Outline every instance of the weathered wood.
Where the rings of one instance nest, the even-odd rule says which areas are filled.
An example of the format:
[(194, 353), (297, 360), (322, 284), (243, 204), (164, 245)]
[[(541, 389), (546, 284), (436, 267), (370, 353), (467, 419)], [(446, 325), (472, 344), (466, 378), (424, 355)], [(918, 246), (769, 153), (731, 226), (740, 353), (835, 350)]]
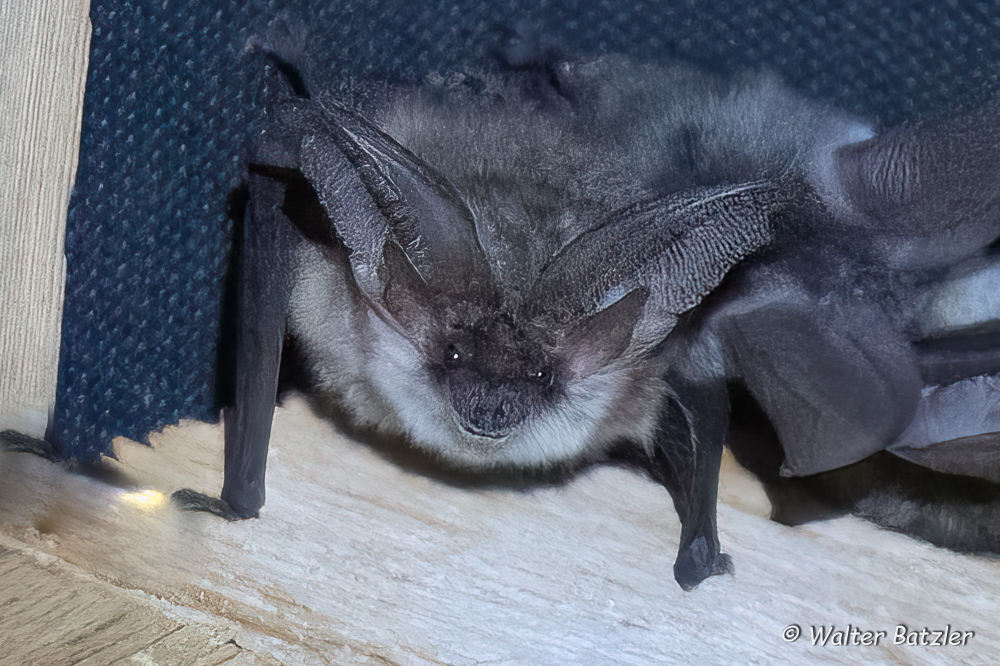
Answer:
[(17, 0), (0, 2), (0, 184), (0, 310), (0, 430), (10, 428), (41, 437), (55, 394), (64, 280), (63, 240), (69, 195), (75, 179), (90, 37), (89, 0), (60, 0), (52, 2), (23, 2)]
[(144, 595), (128, 592), (72, 566), (55, 557), (17, 543), (7, 537), (0, 537), (0, 665), (7, 666), (99, 666), (125, 663), (206, 666), (228, 663), (243, 655), (244, 663), (265, 663), (246, 653), (232, 641), (235, 629), (186, 623), (169, 617)]

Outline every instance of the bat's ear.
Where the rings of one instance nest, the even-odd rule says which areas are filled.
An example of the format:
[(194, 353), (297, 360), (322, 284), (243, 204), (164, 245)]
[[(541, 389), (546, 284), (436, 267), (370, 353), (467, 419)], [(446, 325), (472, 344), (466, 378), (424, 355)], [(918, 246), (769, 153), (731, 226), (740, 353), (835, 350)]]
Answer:
[(782, 208), (784, 200), (776, 184), (754, 183), (692, 190), (626, 208), (604, 224), (581, 235), (562, 248), (543, 270), (537, 286), (539, 302), (552, 311), (574, 313), (582, 319), (604, 309), (606, 303), (618, 301), (615, 295), (642, 290), (646, 295), (631, 334), (630, 349), (644, 349), (660, 343), (676, 325), (678, 316), (699, 304), (741, 260), (768, 244), (772, 237), (772, 218)]
[(834, 152), (833, 184), (830, 189), (833, 205), (844, 207), (842, 219), (866, 228), (873, 233), (876, 249), (881, 249), (891, 265), (902, 268), (918, 268), (947, 265), (979, 251), (1000, 236), (1000, 225), (996, 220), (996, 209), (1000, 199), (1000, 101), (995, 101), (975, 113), (959, 115), (941, 121), (901, 126), (860, 142), (843, 146)]
[(489, 270), (478, 238), (474, 217), (458, 192), (445, 177), (365, 119), (331, 103), (301, 102), (286, 108), (286, 117), (303, 135), (299, 157), (301, 170), (313, 185), (339, 236), (351, 252), (350, 259), (358, 285), (373, 301), (380, 301), (393, 277), (392, 267), (386, 263), (383, 250), (390, 242), (398, 248), (424, 284), (446, 293), (461, 293), (471, 284), (487, 279)]
[(648, 290), (641, 287), (635, 289), (598, 312), (586, 318), (572, 329), (562, 346), (569, 364), (570, 371), (576, 376), (586, 376), (606, 366), (628, 348), (636, 324), (642, 315), (644, 305), (648, 297)]

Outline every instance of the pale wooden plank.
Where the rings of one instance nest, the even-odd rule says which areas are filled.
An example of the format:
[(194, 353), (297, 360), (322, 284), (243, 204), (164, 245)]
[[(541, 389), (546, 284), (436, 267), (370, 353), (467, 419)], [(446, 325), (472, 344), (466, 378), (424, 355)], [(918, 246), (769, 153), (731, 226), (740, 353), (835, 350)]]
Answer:
[[(229, 641), (223, 642), (205, 654), (204, 650), (206, 641), (204, 629), (200, 627), (185, 626), (131, 656), (131, 661), (143, 665), (169, 664), (179, 666), (215, 666), (226, 663), (232, 663), (243, 651), (233, 642)], [(80, 665), (85, 666), (86, 662)]]
[(90, 37), (89, 0), (58, 0), (47, 2), (0, 1), (0, 184), (0, 311), (0, 430), (9, 428), (37, 436), (43, 435), (55, 394), (64, 280), (64, 227), (70, 192), (75, 179)]
[(178, 624), (156, 612), (123, 599), (117, 590), (75, 576), (51, 560), (48, 564), (20, 551), (8, 549), (0, 554), (3, 571), (3, 584), (0, 588), (0, 664), (23, 665), (89, 664), (112, 664), (145, 648), (179, 628)]
[[(141, 590), (171, 602), (170, 618), (187, 625), (178, 608), (240, 626), (232, 636), (245, 651), (232, 661), (263, 655), (284, 664), (558, 666), (578, 664), (747, 663), (993, 664), (1000, 655), (1000, 632), (993, 621), (1000, 596), (1000, 564), (994, 560), (958, 555), (848, 517), (792, 529), (766, 520), (768, 505), (758, 485), (728, 464), (723, 472), (719, 518), (721, 542), (736, 562), (737, 575), (711, 578), (690, 594), (678, 589), (671, 572), (679, 530), (669, 495), (654, 483), (621, 469), (601, 468), (562, 486), (522, 490), (450, 482), (348, 439), (294, 397), (276, 412), (268, 470), (268, 501), (259, 519), (231, 524), (209, 515), (178, 514), (165, 499), (181, 485), (216, 493), (221, 485), (222, 427), (193, 423), (152, 434), (153, 448), (117, 439), (113, 483), (73, 474), (31, 455), (0, 455), (0, 528), (35, 547), (73, 562), (120, 587)], [(976, 632), (968, 643), (947, 648), (890, 644), (895, 625)], [(810, 645), (809, 627), (822, 625), (890, 632), (878, 647)], [(781, 631), (795, 623), (805, 632), (796, 643), (785, 642)], [(180, 640), (179, 631), (159, 641)]]

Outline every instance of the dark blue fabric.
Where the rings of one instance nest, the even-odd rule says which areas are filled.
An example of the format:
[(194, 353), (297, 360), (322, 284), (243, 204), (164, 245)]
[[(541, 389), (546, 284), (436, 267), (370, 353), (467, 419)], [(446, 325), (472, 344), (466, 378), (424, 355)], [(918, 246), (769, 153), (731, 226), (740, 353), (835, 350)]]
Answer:
[(114, 435), (143, 439), (148, 432), (184, 418), (217, 420), (216, 392), (221, 306), (231, 235), (226, 199), (240, 181), (240, 154), (254, 90), (238, 56), (249, 35), (287, 8), (306, 22), (320, 49), (310, 55), (335, 78), (418, 82), (429, 72), (447, 70), (495, 57), (505, 30), (526, 21), (558, 39), (566, 53), (620, 52), (645, 60), (685, 59), (724, 71), (763, 67), (774, 71), (804, 93), (890, 125), (910, 116), (935, 112), (954, 102), (973, 103), (995, 88), (1000, 54), (1000, 5), (989, 3), (914, 3), (908, 0), (847, 2), (722, 0), (718, 2), (549, 2), (539, 11), (535, 3), (464, 0), (418, 3), (381, 1), (269, 2), (265, 1), (137, 2), (93, 0), (93, 35), (78, 179), (71, 202), (66, 241), (68, 268), (58, 394), (50, 438), (69, 457), (92, 458), (107, 450)]

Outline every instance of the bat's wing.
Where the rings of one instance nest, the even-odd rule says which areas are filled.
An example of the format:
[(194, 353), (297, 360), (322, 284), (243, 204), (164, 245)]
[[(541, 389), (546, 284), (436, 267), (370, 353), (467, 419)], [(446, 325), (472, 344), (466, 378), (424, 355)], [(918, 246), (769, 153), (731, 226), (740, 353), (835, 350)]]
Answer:
[(912, 462), (940, 471), (1000, 481), (1000, 374), (1000, 336), (996, 332), (1000, 319), (999, 265), (987, 248), (1000, 236), (1000, 99), (976, 111), (929, 123), (905, 125), (862, 142), (840, 148), (835, 154), (836, 172), (849, 222), (869, 229), (890, 265), (903, 270), (932, 268), (948, 272), (949, 278), (937, 282), (928, 308), (918, 318), (914, 328), (931, 338), (916, 344), (924, 379), (931, 385), (924, 388), (912, 423), (887, 450)]
[(731, 374), (737, 375), (767, 414), (780, 439), (784, 455), (783, 474), (796, 476), (814, 474), (850, 464), (886, 447), (904, 430), (914, 415), (922, 384), (914, 355), (908, 343), (875, 303), (785, 298), (752, 309), (749, 303), (742, 304), (746, 310), (725, 318), (721, 333)]
[(915, 416), (910, 425), (887, 450), (892, 453), (912, 462), (938, 471), (981, 478), (1000, 483), (1000, 375), (982, 375), (964, 379), (945, 385), (927, 387), (922, 392)]
[(686, 373), (683, 362), (669, 371), (666, 378), (674, 394), (665, 397), (658, 416), (651, 456), (648, 466), (654, 477), (664, 485), (670, 493), (682, 525), (677, 558), (674, 565), (675, 580), (687, 591), (709, 576), (735, 572), (732, 561), (727, 554), (721, 552), (716, 523), (716, 509), (719, 474), (728, 418), (728, 401), (724, 379), (718, 377), (710, 379)]
[(284, 201), (286, 183), (262, 173), (251, 171), (249, 179), (250, 196), (244, 222), (238, 289), (238, 323), (236, 333), (236, 365), (235, 404), (225, 412), (225, 481), (221, 499), (240, 518), (254, 517), (264, 502), (264, 473), (278, 378), (292, 278), (291, 224), (281, 209), (280, 202)]
[[(237, 225), (239, 256), (237, 296), (236, 357), (234, 403), (225, 410), (225, 479), (220, 501), (189, 490), (178, 491), (173, 498), (184, 508), (210, 511), (231, 519), (255, 517), (264, 503), (265, 468), (290, 296), (295, 273), (294, 246), (299, 235), (286, 212), (286, 192), (302, 178), (289, 166), (295, 162), (295, 136), (280, 128), (269, 128), (257, 133), (249, 149), (248, 198), (242, 225)], [(291, 94), (283, 77), (272, 66), (264, 77), (263, 94), (271, 97)]]
[(1000, 106), (998, 100), (976, 112), (928, 123), (904, 125), (861, 142), (844, 146), (835, 151), (830, 203), (845, 221), (870, 229), (891, 266), (903, 269), (948, 266), (980, 251), (1000, 236)]

